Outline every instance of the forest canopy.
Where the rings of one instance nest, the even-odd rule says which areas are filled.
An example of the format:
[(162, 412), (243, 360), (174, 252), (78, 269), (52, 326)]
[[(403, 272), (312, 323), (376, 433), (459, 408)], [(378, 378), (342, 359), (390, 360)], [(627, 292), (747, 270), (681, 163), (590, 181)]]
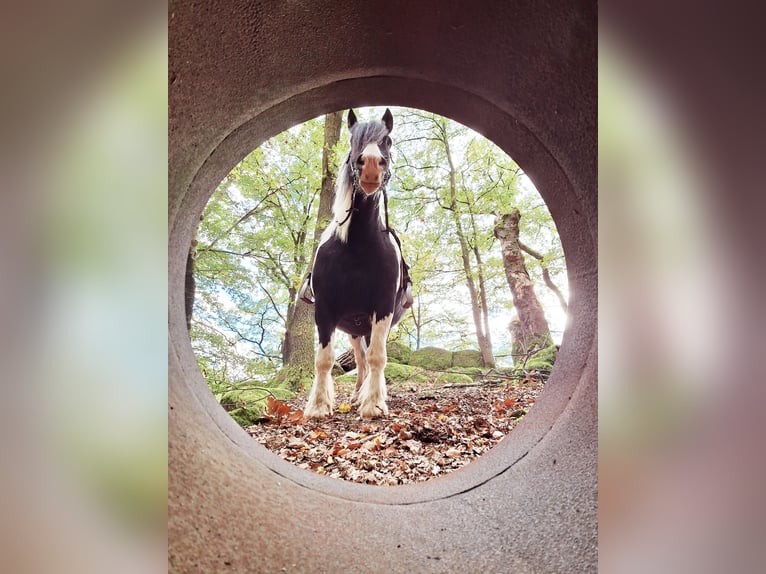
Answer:
[[(521, 168), (497, 146), (470, 129), (444, 117), (415, 109), (391, 108), (394, 114), (392, 178), (388, 186), (390, 223), (401, 239), (404, 256), (410, 266), (416, 302), (388, 338), (412, 350), (431, 345), (454, 351), (485, 348), (494, 363), (511, 366), (513, 350), (510, 325), (517, 314), (495, 229), (500, 217), (518, 210), (518, 241), (526, 251), (523, 261), (555, 342), (559, 342), (566, 322), (566, 271), (560, 241), (547, 207)], [(286, 363), (285, 336), (296, 310), (296, 295), (310, 267), (317, 234), (327, 222), (316, 223), (321, 200), (323, 172), (334, 176), (341, 159), (349, 152), (345, 123), (339, 137), (329, 138), (326, 121), (332, 114), (298, 125), (265, 142), (240, 162), (220, 184), (205, 208), (191, 252), (195, 285), (190, 336), (201, 369), (214, 393), (245, 383), (265, 384), (273, 379)], [(357, 110), (362, 118), (377, 117), (383, 108)], [(337, 337), (337, 353), (349, 348), (345, 337)]]

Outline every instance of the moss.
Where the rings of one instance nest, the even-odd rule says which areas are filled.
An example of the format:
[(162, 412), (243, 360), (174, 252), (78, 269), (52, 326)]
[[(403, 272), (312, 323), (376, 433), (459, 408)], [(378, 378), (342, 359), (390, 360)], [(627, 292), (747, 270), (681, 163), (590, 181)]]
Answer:
[[(428, 378), (421, 369), (414, 367), (393, 362), (389, 362), (386, 367), (384, 373), (385, 379), (389, 382), (406, 382), (423, 383), (428, 382)], [(356, 381), (356, 371), (352, 371), (334, 379), (338, 385), (345, 385), (350, 384), (355, 385)]]
[(288, 388), (296, 393), (305, 388), (310, 388), (313, 380), (313, 371), (300, 367), (288, 365), (282, 368), (272, 380), (272, 384), (279, 387)]
[(294, 397), (294, 393), (286, 389), (271, 385), (261, 388), (256, 388), (256, 383), (243, 384), (242, 388), (230, 390), (223, 394), (219, 402), (234, 420), (243, 427), (255, 424), (265, 411), (268, 397), (272, 395), (281, 400), (289, 399)]
[(356, 383), (357, 375), (356, 370), (346, 373), (339, 376), (334, 377), (335, 381), (339, 384), (350, 384), (348, 383), (354, 384)]
[(387, 344), (387, 355), (389, 360), (399, 364), (408, 365), (412, 354), (412, 350), (409, 347), (398, 341), (389, 341)]
[(525, 369), (528, 371), (534, 369), (540, 371), (550, 372), (552, 369), (557, 357), (557, 349), (555, 345), (550, 345), (534, 355), (526, 362)]
[(387, 364), (385, 371), (385, 377), (387, 381), (396, 382), (403, 382), (424, 383), (428, 381), (428, 377), (424, 375), (421, 369), (408, 365), (404, 365), (391, 362)]
[(480, 350), (470, 349), (468, 350), (455, 351), (452, 356), (452, 367), (483, 367), (483, 360)]
[(228, 413), (239, 425), (243, 427), (247, 427), (253, 425), (257, 421), (258, 417), (254, 411), (242, 407), (233, 410)]
[(469, 377), (474, 381), (482, 379), (487, 372), (487, 370), (479, 367), (453, 367), (447, 372), (453, 373), (457, 373), (465, 375)]
[(465, 384), (469, 384), (473, 382), (473, 379), (469, 376), (461, 373), (449, 372), (441, 373), (436, 377), (435, 382), (437, 384), (451, 384), (456, 385)]
[(410, 360), (411, 365), (433, 370), (446, 370), (452, 366), (452, 352), (440, 348), (432, 347), (426, 347), (412, 352)]

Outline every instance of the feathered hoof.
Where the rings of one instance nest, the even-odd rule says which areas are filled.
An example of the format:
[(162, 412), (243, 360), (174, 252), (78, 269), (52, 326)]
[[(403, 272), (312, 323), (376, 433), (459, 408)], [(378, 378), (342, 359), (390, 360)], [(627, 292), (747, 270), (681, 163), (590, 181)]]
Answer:
[(321, 419), (333, 414), (332, 405), (328, 404), (320, 405), (312, 403), (308, 403), (305, 408), (303, 412), (304, 418), (311, 419)]
[(377, 403), (365, 403), (361, 404), (358, 411), (361, 418), (368, 419), (376, 418), (384, 416), (388, 416), (389, 412), (386, 402), (382, 401)]

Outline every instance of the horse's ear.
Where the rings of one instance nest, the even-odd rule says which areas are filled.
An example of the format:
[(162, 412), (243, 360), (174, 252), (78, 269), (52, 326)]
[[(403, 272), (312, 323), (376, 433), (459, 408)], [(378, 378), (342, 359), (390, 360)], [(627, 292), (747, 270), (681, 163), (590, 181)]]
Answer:
[(357, 121), (357, 119), (352, 109), (349, 109), (348, 114), (347, 122), (349, 130)]
[(382, 120), (386, 127), (389, 133), (391, 133), (393, 128), (393, 117), (390, 109), (386, 108), (385, 112), (382, 118)]

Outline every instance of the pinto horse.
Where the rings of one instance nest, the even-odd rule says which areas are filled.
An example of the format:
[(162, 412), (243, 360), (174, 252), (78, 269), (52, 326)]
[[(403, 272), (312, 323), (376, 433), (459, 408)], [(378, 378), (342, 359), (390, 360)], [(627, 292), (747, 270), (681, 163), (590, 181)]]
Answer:
[(405, 311), (412, 303), (411, 286), (398, 239), (388, 224), (386, 185), (390, 177), (392, 114), (387, 108), (381, 121), (358, 122), (353, 110), (349, 110), (347, 123), (351, 136), (351, 151), (339, 170), (333, 207), (333, 219), (321, 237), (313, 267), (301, 296), (306, 299), (305, 292), (310, 289), (314, 296), (315, 318), (319, 342), (315, 363), (315, 375), (304, 414), (308, 418), (320, 418), (333, 413), (334, 387), (331, 371), (334, 362), (333, 343), (336, 328), (347, 333), (353, 348), (357, 369), (356, 387), (352, 399), (363, 419), (388, 415), (387, 394), (384, 372), (387, 361), (386, 343), (390, 328), (400, 320)]

